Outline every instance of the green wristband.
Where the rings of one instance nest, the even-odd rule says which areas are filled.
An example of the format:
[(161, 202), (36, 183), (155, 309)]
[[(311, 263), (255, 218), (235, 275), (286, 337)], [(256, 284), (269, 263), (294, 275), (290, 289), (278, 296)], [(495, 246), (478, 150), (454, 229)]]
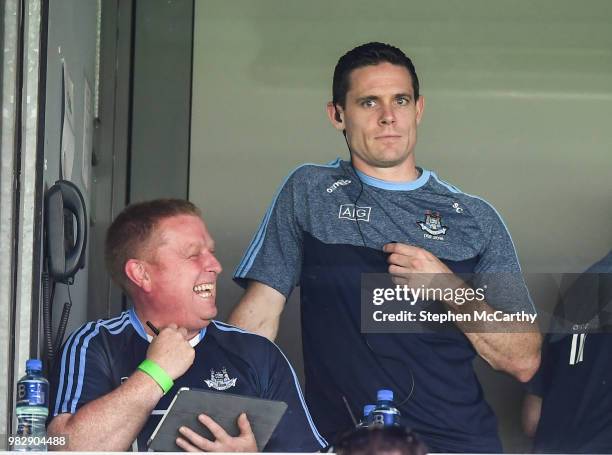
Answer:
[(165, 394), (171, 389), (174, 383), (171, 377), (167, 374), (165, 370), (161, 368), (158, 364), (151, 360), (145, 359), (138, 367), (138, 369), (149, 375), (161, 388)]

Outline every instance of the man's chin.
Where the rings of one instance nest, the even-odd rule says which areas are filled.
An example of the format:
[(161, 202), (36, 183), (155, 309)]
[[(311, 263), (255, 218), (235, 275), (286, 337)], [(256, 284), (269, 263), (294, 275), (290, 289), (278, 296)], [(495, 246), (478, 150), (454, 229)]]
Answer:
[(217, 314), (217, 312), (213, 312), (215, 313), (208, 313), (204, 315), (198, 315), (196, 320), (197, 322), (198, 323), (193, 325), (192, 329), (198, 331), (203, 329), (207, 327), (213, 321)]
[(218, 311), (215, 305), (213, 308), (209, 308), (205, 309), (200, 308), (199, 311), (192, 312), (190, 317), (189, 325), (193, 328), (198, 330), (203, 328), (209, 325), (213, 319), (218, 315)]
[(217, 316), (218, 312), (217, 306), (213, 304), (213, 308), (207, 311), (202, 315), (202, 319), (203, 319), (209, 323)]

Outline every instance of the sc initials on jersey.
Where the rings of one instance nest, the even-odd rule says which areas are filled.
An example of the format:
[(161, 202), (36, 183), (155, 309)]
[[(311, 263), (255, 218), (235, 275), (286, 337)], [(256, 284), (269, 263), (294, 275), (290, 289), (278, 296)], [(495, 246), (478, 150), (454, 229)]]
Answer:
[(341, 204), (339, 211), (338, 219), (347, 219), (353, 221), (362, 221), (369, 222), (370, 220), (371, 207), (354, 206), (354, 204)]

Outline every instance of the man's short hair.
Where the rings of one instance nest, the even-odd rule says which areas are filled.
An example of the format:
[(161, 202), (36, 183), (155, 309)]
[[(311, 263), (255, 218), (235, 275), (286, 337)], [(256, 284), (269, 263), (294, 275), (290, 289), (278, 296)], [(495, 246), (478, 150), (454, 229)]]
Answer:
[(343, 436), (334, 447), (335, 451), (338, 455), (377, 455), (381, 454), (406, 455), (427, 455), (427, 448), (414, 433), (405, 427), (401, 426), (392, 426), (390, 427), (364, 427), (352, 430)]
[(334, 105), (339, 105), (345, 109), (346, 97), (350, 83), (350, 75), (353, 70), (366, 66), (373, 66), (381, 63), (386, 62), (396, 65), (404, 66), (409, 72), (411, 76), (415, 102), (419, 97), (419, 82), (414, 65), (409, 57), (408, 57), (398, 48), (388, 44), (377, 42), (371, 42), (359, 46), (349, 51), (340, 58), (337, 63), (334, 71), (332, 93), (332, 101)]
[(128, 294), (132, 288), (131, 280), (126, 276), (124, 269), (128, 259), (143, 259), (145, 255), (150, 254), (148, 250), (157, 225), (163, 220), (177, 215), (191, 215), (201, 217), (201, 211), (189, 201), (177, 199), (158, 199), (130, 205), (123, 210), (112, 223), (107, 232), (105, 246), (105, 261), (107, 269), (115, 283), (119, 285)]

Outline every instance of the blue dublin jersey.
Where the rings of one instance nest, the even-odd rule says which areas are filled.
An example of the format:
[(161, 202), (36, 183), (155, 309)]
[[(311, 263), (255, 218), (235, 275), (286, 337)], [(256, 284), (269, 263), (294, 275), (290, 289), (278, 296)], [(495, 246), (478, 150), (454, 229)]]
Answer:
[[(158, 403), (139, 435), (137, 441), (139, 451), (145, 451), (148, 439), (180, 387), (198, 388), (287, 402), (288, 408), (267, 445), (264, 451), (280, 452), (315, 451), (326, 445), (325, 440), (319, 435), (306, 407), (296, 375), (282, 352), (265, 338), (213, 320), (191, 343), (195, 350), (195, 359), (191, 367), (180, 377), (176, 379), (172, 388)], [(74, 414), (84, 405), (114, 390), (133, 373), (145, 358), (150, 341), (142, 325), (132, 309), (113, 319), (95, 321), (86, 324), (72, 334), (65, 343), (51, 380), (50, 414), (54, 416), (64, 413)]]
[[(296, 285), (300, 286), (303, 347), (307, 401), (318, 427), (329, 440), (352, 426), (352, 421), (345, 401), (355, 415), (360, 415), (364, 405), (372, 402), (379, 388), (392, 388), (404, 422), (420, 433), (431, 449), (449, 452), (500, 452), (501, 448), (495, 415), (486, 402), (472, 365), (476, 352), (466, 337), (459, 330), (442, 333), (362, 333), (360, 323), (360, 288), (362, 273), (387, 273), (387, 256), (381, 249), (388, 242), (400, 242), (424, 248), (445, 262), (452, 271), (470, 273), (519, 273), (520, 269), (511, 239), (501, 219), (493, 207), (481, 199), (464, 193), (438, 178), (434, 172), (421, 169), (419, 178), (410, 183), (389, 183), (356, 172), (348, 162), (338, 159), (327, 165), (305, 165), (292, 172), (280, 188), (235, 273), (236, 282), (245, 286), (248, 280), (259, 281), (288, 296)], [(522, 279), (520, 290), (495, 304), (499, 310), (534, 309)]]

